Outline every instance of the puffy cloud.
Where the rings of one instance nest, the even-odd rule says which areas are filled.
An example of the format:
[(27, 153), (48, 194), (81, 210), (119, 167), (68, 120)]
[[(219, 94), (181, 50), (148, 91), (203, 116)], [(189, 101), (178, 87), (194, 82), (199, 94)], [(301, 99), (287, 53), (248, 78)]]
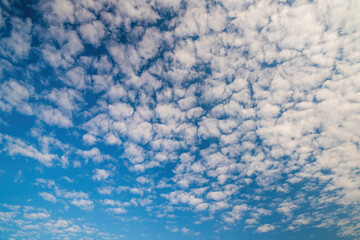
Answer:
[(105, 195), (109, 195), (113, 192), (115, 188), (111, 186), (104, 186), (106, 187), (99, 188), (97, 189), (99, 193), (100, 194)]
[(199, 127), (198, 132), (199, 136), (201, 136), (205, 138), (214, 137), (218, 137), (220, 136), (220, 132), (218, 128), (218, 120), (214, 118), (209, 118), (203, 117), (202, 121), (199, 123)]
[(134, 110), (129, 104), (123, 103), (118, 103), (110, 105), (109, 106), (109, 110), (110, 116), (117, 120), (129, 117), (133, 114)]
[(286, 215), (289, 216), (291, 215), (293, 210), (297, 208), (298, 206), (293, 203), (294, 202), (287, 201), (285, 201), (281, 203), (277, 209), (277, 211)]
[(55, 196), (49, 193), (45, 192), (42, 192), (38, 194), (44, 199), (44, 200), (55, 203), (57, 202), (57, 200)]
[(273, 225), (269, 224), (265, 224), (261, 226), (260, 226), (255, 230), (258, 232), (263, 233), (271, 231), (275, 229), (275, 227)]
[[(196, 223), (214, 224), (228, 230), (239, 224), (258, 232), (269, 232), (276, 229), (296, 231), (305, 225), (321, 228), (336, 226), (339, 236), (358, 236), (359, 190), (358, 172), (359, 140), (358, 120), (359, 110), (359, 61), (358, 6), (349, 1), (243, 1), (221, 0), (217, 2), (195, 1), (95, 1), (91, 0), (65, 1), (40, 1), (26, 20), (18, 18), (23, 10), (14, 10), (16, 3), (3, 0), (0, 18), (0, 27), (4, 32), (0, 48), (2, 76), (5, 80), (0, 85), (0, 106), (4, 132), (26, 139), (22, 140), (0, 134), (0, 141), (4, 146), (3, 154), (33, 158), (46, 166), (61, 165), (73, 179), (74, 187), (80, 187), (78, 177), (94, 179), (91, 186), (98, 197), (114, 194), (114, 199), (89, 200), (89, 193), (64, 190), (52, 181), (37, 181), (34, 187), (52, 189), (36, 191), (45, 200), (52, 202), (60, 201), (91, 211), (99, 202), (110, 217), (142, 207), (150, 214), (167, 218), (168, 229), (181, 234), (196, 234), (188, 228), (178, 225), (176, 217), (186, 210), (196, 218)], [(87, 238), (79, 235), (83, 230), (103, 238), (116, 239), (106, 233), (96, 233), (86, 224), (76, 225), (74, 220), (59, 224), (48, 217), (48, 224), (38, 228), (33, 224), (16, 222), (23, 229), (34, 230), (50, 229), (62, 238)], [(32, 127), (29, 132), (17, 131), (18, 119)], [(0, 213), (0, 218), (8, 221), (17, 214)], [(37, 167), (45, 176), (49, 170)], [(82, 151), (82, 143), (92, 147)], [(52, 135), (68, 143), (64, 145)], [(3, 177), (11, 173), (5, 168)], [(23, 167), (20, 172), (29, 175)]]
[(53, 89), (50, 93), (45, 96), (45, 98), (57, 105), (60, 108), (64, 110), (72, 112), (72, 111), (80, 109), (79, 108), (79, 104), (83, 102), (84, 101), (82, 95), (78, 92), (72, 89), (68, 89), (64, 88), (62, 89)]
[(82, 138), (85, 143), (91, 145), (93, 145), (97, 140), (93, 135), (89, 134), (84, 134)]
[[(44, 36), (47, 38), (51, 38), (50, 41), (55, 41), (62, 47), (59, 49), (54, 45), (45, 42), (41, 50), (44, 58), (51, 67), (57, 68), (61, 66), (67, 69), (71, 67), (79, 53), (83, 51), (84, 47), (78, 35), (75, 31), (71, 30), (66, 30), (60, 26), (52, 26), (46, 30), (49, 35)], [(63, 81), (69, 85), (72, 86), (77, 83), (75, 80), (74, 84), (71, 79), (67, 79), (62, 76)], [(77, 73), (73, 71), (68, 74), (68, 77), (75, 76)], [(83, 87), (80, 84), (79, 88)]]
[(150, 183), (153, 182), (149, 179), (144, 177), (145, 176), (141, 176), (137, 178), (136, 177), (136, 181), (142, 184)]
[(107, 95), (110, 99), (113, 102), (120, 99), (127, 94), (123, 86), (119, 84), (117, 84), (112, 86), (108, 89), (106, 96)]
[[(203, 200), (194, 196), (193, 194), (187, 193), (183, 191), (174, 191), (169, 194), (165, 194), (161, 195), (170, 200), (171, 205), (172, 204), (185, 203), (186, 203), (192, 206), (197, 206), (203, 203)], [(200, 207), (201, 208), (204, 206)]]
[(152, 139), (153, 133), (153, 125), (148, 122), (145, 121), (140, 123), (134, 124), (136, 123), (128, 125), (128, 136), (133, 140), (136, 142), (141, 143), (147, 143)]
[(100, 181), (105, 180), (111, 175), (111, 171), (110, 171), (103, 169), (95, 169), (95, 173), (92, 178), (94, 180)]
[(13, 80), (8, 80), (10, 81), (3, 82), (0, 86), (0, 109), (3, 111), (8, 112), (14, 109), (14, 108), (21, 113), (28, 115), (34, 114), (33, 113), (33, 109), (31, 105), (29, 103), (30, 98), (33, 93), (33, 89), (34, 88), (23, 85), (18, 82)]
[(60, 79), (67, 85), (71, 87), (73, 87), (79, 90), (80, 90), (84, 89), (88, 87), (90, 82), (90, 78), (87, 74), (85, 69), (81, 67), (75, 67), (66, 72), (65, 76), (61, 77)]
[(89, 197), (87, 193), (81, 192), (77, 192), (74, 191), (70, 192), (65, 192), (63, 195), (63, 197), (69, 199), (69, 198), (72, 199), (88, 199)]
[(167, 123), (173, 121), (177, 122), (179, 121), (183, 121), (184, 117), (184, 113), (179, 109), (177, 107), (170, 104), (162, 104), (157, 106), (155, 111), (163, 123)]
[(110, 145), (120, 145), (122, 143), (120, 139), (118, 137), (111, 133), (110, 133), (106, 135), (105, 138), (105, 142)]
[(130, 162), (134, 164), (143, 162), (145, 157), (144, 154), (143, 149), (139, 146), (135, 144), (131, 143), (129, 145), (128, 143), (125, 149), (125, 154), (124, 156), (129, 159)]
[(139, 42), (137, 46), (138, 54), (145, 59), (153, 58), (158, 52), (160, 47), (160, 44), (162, 40), (162, 36), (158, 29), (154, 28), (150, 28), (146, 29), (145, 33), (141, 41)]
[(178, 103), (180, 107), (182, 110), (186, 110), (191, 108), (195, 106), (197, 100), (196, 97), (192, 96), (188, 96), (190, 97), (187, 97), (178, 101)]
[(178, 67), (188, 69), (190, 68), (195, 64), (196, 60), (193, 41), (187, 40), (186, 41), (180, 42), (178, 44), (174, 51), (173, 55), (172, 56), (175, 66), (180, 66)]
[(97, 46), (100, 44), (100, 40), (101, 41), (105, 34), (105, 28), (101, 21), (93, 21), (93, 22), (86, 24), (80, 26), (79, 29), (81, 36), (85, 41), (94, 45)]
[(218, 200), (222, 200), (226, 198), (226, 194), (225, 194), (222, 192), (210, 192), (207, 194), (207, 198), (218, 201)]
[(71, 205), (72, 204), (84, 210), (93, 210), (94, 207), (93, 202), (93, 201), (86, 199), (74, 199), (71, 201)]
[(67, 0), (64, 1), (60, 0), (56, 0), (52, 1), (40, 1), (39, 5), (44, 14), (44, 16), (49, 22), (53, 22), (54, 23), (59, 21), (62, 22), (68, 22), (73, 23), (74, 21), (74, 13), (75, 9), (73, 4), (71, 1)]
[(90, 134), (94, 136), (100, 135), (108, 132), (111, 124), (111, 122), (107, 115), (105, 114), (100, 114), (98, 115), (97, 115), (91, 119), (84, 123), (83, 122), (82, 128), (89, 132), (87, 133)]
[(73, 126), (72, 119), (65, 115), (60, 111), (58, 109), (52, 108), (48, 106), (42, 106), (38, 114), (39, 119), (43, 120), (43, 121), (51, 126), (57, 126), (61, 127), (66, 128)]
[(204, 211), (208, 209), (209, 205), (210, 204), (204, 203), (200, 203), (202, 204), (197, 205), (195, 209), (197, 211)]
[(111, 156), (102, 154), (101, 153), (99, 149), (95, 147), (91, 148), (93, 149), (87, 150), (81, 150), (79, 149), (75, 152), (80, 155), (86, 159), (91, 159), (96, 163), (100, 163), (104, 161), (105, 160), (111, 159)]
[(50, 217), (50, 214), (46, 213), (38, 212), (40, 213), (25, 213), (24, 216), (25, 218), (33, 220), (41, 219), (45, 219)]
[(170, 2), (165, 0), (157, 0), (159, 1), (155, 1), (162, 7), (167, 8), (173, 8), (174, 11), (178, 9), (180, 6), (181, 0), (175, 0)]
[(69, 222), (65, 220), (57, 220), (55, 224), (53, 226), (56, 228), (65, 228), (69, 226)]
[(245, 204), (241, 204), (243, 205), (237, 205), (233, 207), (232, 211), (227, 213), (227, 214), (222, 217), (224, 217), (224, 221), (228, 223), (232, 223), (236, 221), (239, 221), (242, 216), (243, 216), (246, 211), (250, 210), (250, 208)]
[(106, 206), (120, 206), (122, 205), (121, 202), (110, 199), (104, 199), (102, 202), (103, 205)]
[(118, 207), (116, 208), (108, 208), (107, 211), (114, 214), (122, 214), (127, 212), (124, 208)]
[(26, 19), (22, 20), (14, 16), (11, 20), (11, 24), (12, 28), (10, 37), (6, 37), (1, 39), (0, 44), (1, 45), (0, 50), (0, 54), (4, 57), (8, 58), (14, 61), (18, 61), (27, 58), (31, 47), (31, 35), (32, 23), (30, 19)]
[(24, 142), (19, 139), (17, 139), (10, 137), (6, 136), (7, 143), (6, 148), (10, 155), (20, 155), (31, 158), (35, 159), (47, 167), (51, 167), (53, 164), (53, 160), (57, 158), (57, 155), (48, 153), (46, 152), (41, 152), (31, 145), (28, 145)]

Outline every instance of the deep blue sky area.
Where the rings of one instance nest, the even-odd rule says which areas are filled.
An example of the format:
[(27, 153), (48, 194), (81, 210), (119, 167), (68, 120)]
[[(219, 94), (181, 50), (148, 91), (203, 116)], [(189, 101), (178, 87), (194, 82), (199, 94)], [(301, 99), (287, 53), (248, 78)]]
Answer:
[(200, 1), (196, 0), (30, 0), (0, 0), (0, 239), (12, 240), (23, 239), (129, 239), (284, 240), (351, 240), (360, 238), (360, 127), (360, 80), (360, 4), (356, 1), (327, 0), (319, 1), (297, 0), (289, 1), (237, 0)]

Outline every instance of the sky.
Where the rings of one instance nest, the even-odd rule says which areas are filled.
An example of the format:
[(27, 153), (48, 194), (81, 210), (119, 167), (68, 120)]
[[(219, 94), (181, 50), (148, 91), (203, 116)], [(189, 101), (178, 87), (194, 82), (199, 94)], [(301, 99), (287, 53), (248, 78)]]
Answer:
[(315, 239), (319, 240), (360, 239), (360, 4), (357, 0), (87, 0), (0, 0), (0, 239), (12, 240), (23, 239), (127, 239), (131, 240), (146, 239), (292, 240)]

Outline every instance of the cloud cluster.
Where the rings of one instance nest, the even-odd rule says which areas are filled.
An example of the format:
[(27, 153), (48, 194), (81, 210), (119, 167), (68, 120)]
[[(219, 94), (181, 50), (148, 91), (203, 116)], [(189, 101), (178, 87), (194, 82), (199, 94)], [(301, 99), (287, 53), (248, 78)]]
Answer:
[[(359, 179), (360, 134), (359, 121), (360, 97), (359, 39), (360, 5), (352, 1), (230, 1), (226, 0), (210, 1), (129, 1), (123, 0), (79, 1), (35, 1), (27, 18), (5, 3), (1, 5), (0, 26), (1, 33), (0, 50), (0, 118), (2, 153), (12, 157), (37, 160), (44, 175), (55, 169), (76, 179), (88, 179), (90, 187), (81, 186), (80, 181), (67, 181), (87, 190), (69, 191), (44, 178), (37, 180), (35, 186), (44, 186), (35, 195), (50, 204), (62, 204), (88, 211), (100, 210), (108, 216), (126, 215), (140, 207), (150, 214), (171, 219), (180, 212), (193, 214), (197, 224), (208, 224), (207, 220), (216, 218), (220, 232), (231, 228), (250, 229), (255, 234), (276, 231), (297, 231), (306, 225), (321, 228), (336, 227), (339, 236), (360, 236), (359, 215), (360, 184)], [(65, 220), (48, 220), (46, 231), (92, 232)], [(165, 226), (168, 231), (194, 235), (198, 233), (176, 220)], [(17, 115), (32, 128), (20, 134), (12, 131)], [(23, 214), (29, 221), (51, 218), (48, 212)], [(12, 213), (4, 213), (0, 217), (5, 222)]]

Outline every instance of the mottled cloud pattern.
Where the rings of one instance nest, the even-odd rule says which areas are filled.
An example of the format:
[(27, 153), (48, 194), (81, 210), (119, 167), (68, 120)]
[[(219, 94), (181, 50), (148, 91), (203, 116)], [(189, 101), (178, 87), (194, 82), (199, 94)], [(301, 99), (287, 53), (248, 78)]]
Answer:
[(339, 239), (359, 239), (360, 233), (360, 3), (354, 0), (288, 0), (274, 1), (252, 0), (181, 1), (151, 0), (146, 1), (112, 0), (56, 0), (14, 1), (2, 0), (0, 6), (0, 179), (0, 239), (231, 239), (239, 235), (246, 239)]

